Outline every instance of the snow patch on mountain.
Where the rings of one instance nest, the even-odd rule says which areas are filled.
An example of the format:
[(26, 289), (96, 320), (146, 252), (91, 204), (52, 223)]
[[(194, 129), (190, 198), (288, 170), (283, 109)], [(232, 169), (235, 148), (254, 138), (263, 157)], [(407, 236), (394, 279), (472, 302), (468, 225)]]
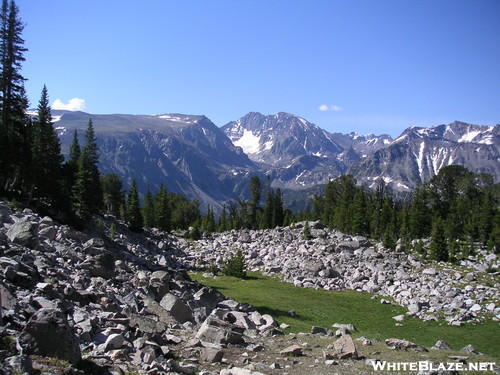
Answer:
[(233, 141), (235, 145), (241, 147), (246, 154), (257, 154), (260, 150), (260, 136), (256, 136), (251, 130), (243, 129), (243, 134), (237, 141)]

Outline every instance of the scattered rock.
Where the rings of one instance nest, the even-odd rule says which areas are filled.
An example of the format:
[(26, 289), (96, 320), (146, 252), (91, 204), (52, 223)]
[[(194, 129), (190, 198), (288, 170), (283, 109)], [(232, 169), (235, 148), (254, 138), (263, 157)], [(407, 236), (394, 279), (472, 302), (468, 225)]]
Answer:
[(449, 351), (453, 350), (448, 343), (442, 340), (438, 340), (435, 344), (435, 345), (431, 347), (431, 349), (442, 350), (449, 350)]
[(206, 347), (202, 349), (201, 356), (202, 360), (213, 363), (222, 361), (224, 355), (223, 351), (216, 348), (208, 347)]
[(302, 350), (304, 349), (301, 346), (297, 345), (292, 345), (280, 351), (280, 355), (285, 356), (302, 356), (303, 354)]
[(220, 375), (266, 375), (260, 372), (236, 367), (234, 367), (230, 369), (225, 369), (221, 370)]
[(166, 294), (160, 302), (160, 306), (170, 313), (180, 324), (184, 323), (193, 319), (192, 311), (187, 304), (177, 297), (172, 294)]
[(416, 344), (409, 341), (398, 339), (388, 339), (384, 342), (391, 348), (397, 350), (403, 350), (407, 351), (409, 349), (420, 352), (428, 352), (428, 350), (424, 347)]
[(354, 343), (350, 335), (344, 335), (334, 342), (333, 347), (333, 354), (334, 358), (343, 359), (351, 358), (356, 359), (358, 358), (358, 354)]
[(476, 351), (474, 347), (472, 345), (468, 345), (459, 350), (462, 352), (470, 354), (480, 354), (480, 353)]

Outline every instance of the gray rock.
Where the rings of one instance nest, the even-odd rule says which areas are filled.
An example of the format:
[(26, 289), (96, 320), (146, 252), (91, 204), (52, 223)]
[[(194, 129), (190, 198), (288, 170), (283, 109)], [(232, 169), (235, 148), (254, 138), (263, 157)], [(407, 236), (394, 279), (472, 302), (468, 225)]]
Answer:
[(442, 340), (438, 340), (435, 344), (435, 345), (431, 347), (431, 349), (442, 350), (449, 350), (449, 351), (453, 350), (450, 345), (446, 342)]
[(260, 372), (242, 368), (234, 367), (230, 369), (224, 369), (220, 371), (220, 375), (266, 375)]
[(208, 362), (217, 363), (222, 361), (224, 355), (223, 351), (216, 348), (208, 347), (204, 347), (201, 352), (201, 356), (202, 360)]
[(358, 329), (352, 324), (345, 324), (335, 323), (331, 326), (335, 328), (345, 329), (352, 332), (358, 331)]
[(386, 340), (385, 341), (386, 345), (396, 350), (405, 350), (405, 351), (409, 349), (420, 352), (428, 352), (428, 350), (424, 347), (408, 341), (399, 339), (388, 339)]
[(30, 374), (33, 372), (33, 368), (31, 359), (25, 355), (15, 355), (17, 356), (10, 357), (5, 359), (2, 366), (5, 370), (9, 370), (12, 372), (7, 372), (7, 374), (11, 373), (16, 374), (26, 374), (24, 373)]
[(312, 326), (311, 330), (311, 334), (332, 335), (331, 334), (333, 333), (328, 329), (323, 327), (317, 326)]
[(24, 216), (12, 225), (7, 232), (7, 238), (14, 243), (24, 246), (31, 246), (36, 244), (36, 238), (34, 233), (36, 226), (31, 220), (29, 216)]
[(110, 335), (109, 335), (104, 344), (104, 351), (108, 351), (121, 348), (125, 342), (125, 339), (122, 334), (115, 333)]
[(343, 359), (351, 358), (356, 359), (358, 358), (358, 354), (354, 343), (350, 335), (344, 335), (334, 342), (333, 347), (333, 353), (334, 358)]
[(57, 234), (57, 229), (53, 226), (47, 226), (40, 229), (40, 226), (38, 230), (38, 234), (40, 237), (44, 237), (52, 241), (53, 240), (54, 240)]
[(297, 345), (292, 345), (280, 351), (280, 354), (283, 356), (302, 356), (303, 354), (303, 349), (301, 346)]
[(195, 336), (195, 338), (200, 340), (200, 341), (216, 345), (237, 344), (243, 344), (243, 336), (244, 328), (224, 321), (210, 315), (200, 327)]
[(472, 345), (468, 345), (459, 350), (462, 352), (472, 354), (480, 354), (480, 353), (476, 351), (474, 347)]
[(81, 359), (81, 353), (77, 338), (69, 326), (65, 316), (61, 310), (46, 308), (36, 311), (26, 325), (18, 339), (18, 344), (22, 349), (23, 354), (32, 354), (59, 358), (75, 364)]
[(178, 322), (182, 324), (193, 319), (192, 312), (189, 306), (183, 301), (179, 298), (171, 294), (166, 294), (160, 302), (160, 306), (170, 313)]

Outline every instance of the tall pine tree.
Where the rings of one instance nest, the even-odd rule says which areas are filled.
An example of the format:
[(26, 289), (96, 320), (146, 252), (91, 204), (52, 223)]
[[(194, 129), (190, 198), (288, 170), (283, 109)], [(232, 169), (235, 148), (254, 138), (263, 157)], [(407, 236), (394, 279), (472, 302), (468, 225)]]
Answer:
[(139, 200), (139, 196), (135, 179), (132, 182), (131, 188), (128, 196), (127, 205), (127, 219), (129, 223), (129, 229), (134, 232), (139, 233), (143, 231), (143, 227), (144, 223), (142, 214)]
[(81, 153), (78, 163), (78, 169), (75, 183), (73, 187), (73, 202), (76, 214), (82, 219), (88, 219), (91, 215), (99, 212), (103, 205), (102, 190), (100, 180), (100, 174), (97, 166), (99, 157), (95, 134), (92, 121), (89, 121), (85, 137), (86, 139), (86, 144)]
[(63, 198), (65, 186), (62, 182), (62, 163), (64, 159), (61, 153), (61, 148), (58, 136), (53, 127), (47, 89), (44, 84), (39, 104), (37, 116), (34, 122), (33, 131), (33, 139), (32, 148), (33, 160), (32, 164), (33, 170), (32, 174), (33, 194), (38, 201), (38, 206), (58, 204)]
[(119, 176), (113, 173), (107, 173), (102, 179), (103, 201), (106, 212), (111, 214), (119, 218), (121, 217), (122, 209), (125, 203), (125, 201), (122, 181)]
[(24, 26), (19, 17), (18, 8), (14, 1), (3, 0), (0, 12), (0, 132), (0, 190), (8, 194), (17, 190), (26, 189), (26, 182), (30, 179), (26, 172), (30, 170), (31, 152), (30, 147), (31, 143), (30, 134), (31, 130), (29, 118), (26, 114), (28, 106), (24, 85), (25, 78), (21, 74), (21, 63), (25, 61), (24, 54), (27, 50), (24, 46), (24, 41), (21, 36)]

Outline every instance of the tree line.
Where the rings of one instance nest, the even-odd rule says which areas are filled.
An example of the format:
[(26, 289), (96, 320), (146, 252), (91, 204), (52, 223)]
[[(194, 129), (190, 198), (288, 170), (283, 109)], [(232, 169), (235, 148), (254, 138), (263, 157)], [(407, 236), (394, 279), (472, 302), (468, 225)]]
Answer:
[(498, 186), (490, 174), (474, 174), (465, 167), (457, 165), (450, 165), (442, 169), (426, 183), (419, 185), (409, 199), (395, 199), (381, 179), (375, 190), (370, 190), (358, 185), (353, 175), (346, 175), (328, 183), (322, 195), (316, 195), (312, 200), (312, 212), (308, 212), (311, 219), (320, 220), (329, 226), (345, 233), (362, 235), (382, 241), (385, 247), (394, 249), (398, 241), (403, 248), (415, 248), (421, 252), (427, 251), (417, 240), (424, 238), (432, 238), (429, 254), (435, 260), (451, 260), (465, 247), (470, 248), (470, 243), (479, 242), (488, 247), (498, 249), (500, 242), (500, 216), (498, 206)]

